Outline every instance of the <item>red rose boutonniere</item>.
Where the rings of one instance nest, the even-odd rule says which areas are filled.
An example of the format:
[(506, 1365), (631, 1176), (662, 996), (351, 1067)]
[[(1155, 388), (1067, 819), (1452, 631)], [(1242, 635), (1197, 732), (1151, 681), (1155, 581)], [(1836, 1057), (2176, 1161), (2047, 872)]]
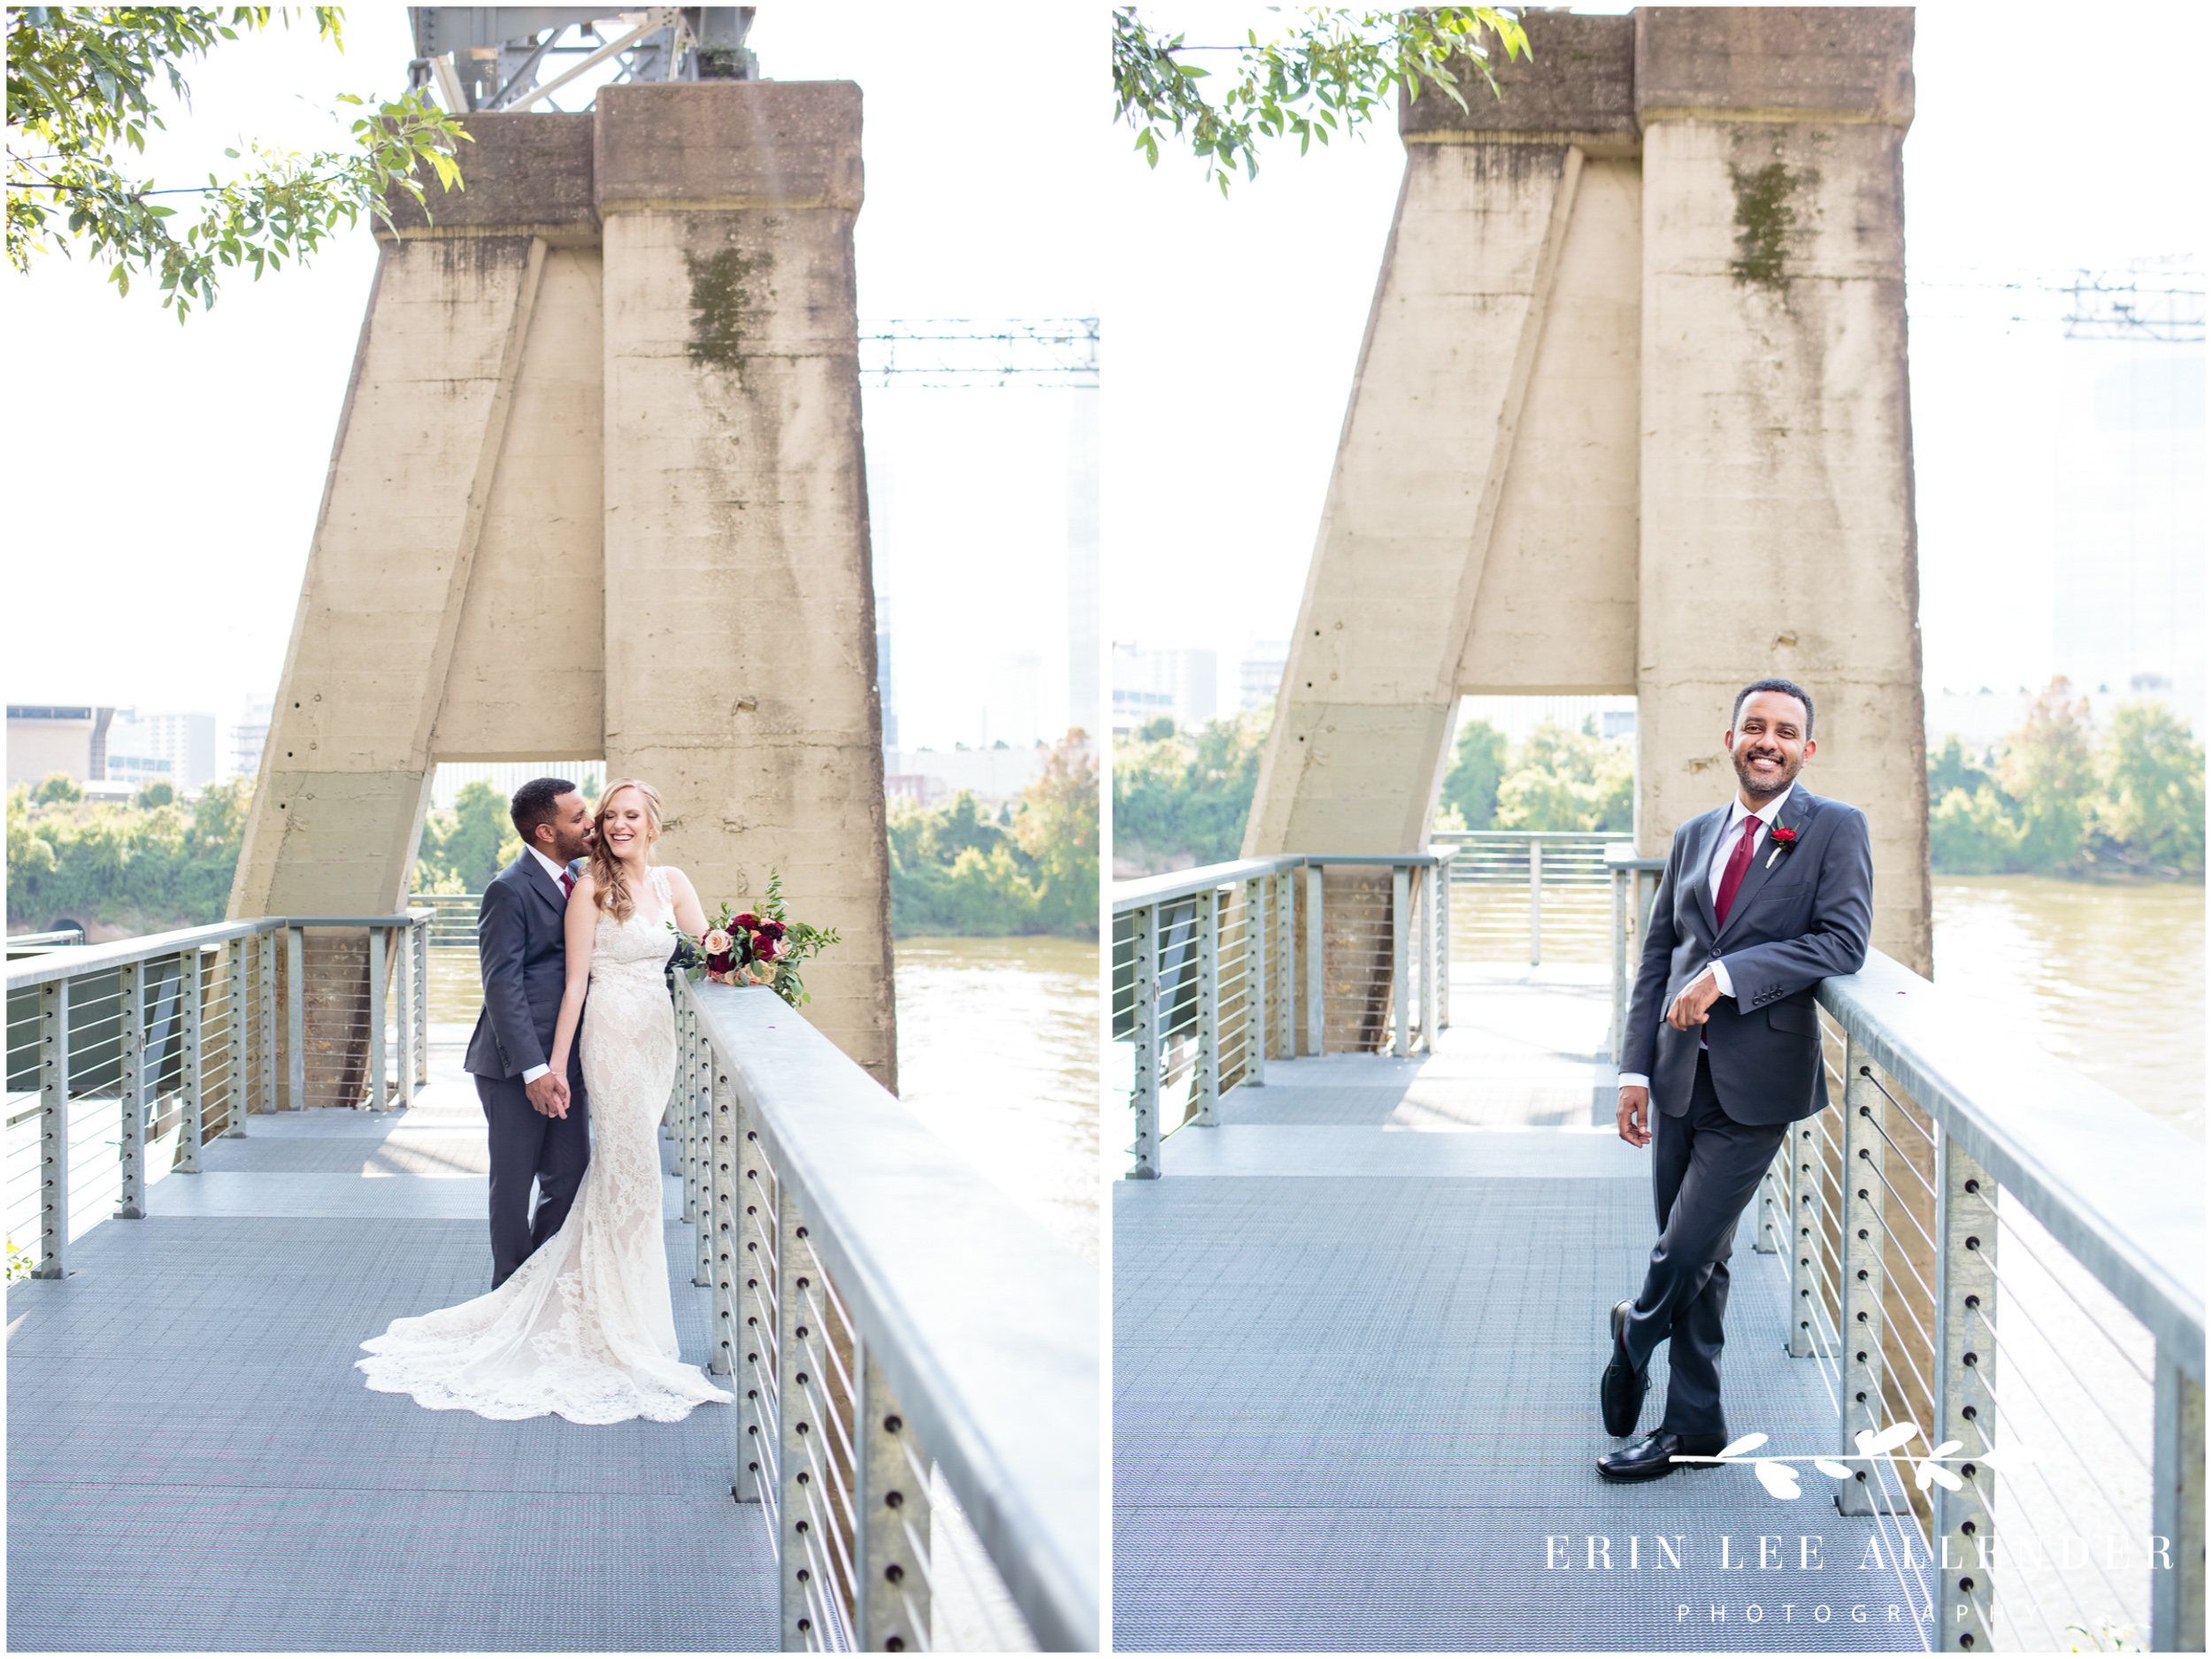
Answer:
[(1794, 828), (1777, 826), (1769, 833), (1774, 846), (1766, 863), (1770, 869), (1778, 858), (1793, 849), (1799, 840), (1799, 832)]

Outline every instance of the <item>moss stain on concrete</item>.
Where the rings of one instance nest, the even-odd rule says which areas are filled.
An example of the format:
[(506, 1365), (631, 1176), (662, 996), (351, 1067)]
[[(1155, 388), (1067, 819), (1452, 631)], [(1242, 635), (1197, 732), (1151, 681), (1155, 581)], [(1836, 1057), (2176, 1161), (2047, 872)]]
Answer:
[(687, 253), (685, 257), (691, 284), (693, 329), (687, 352), (694, 365), (741, 371), (746, 357), (744, 348), (748, 315), (756, 303), (749, 284), (767, 263), (765, 256), (748, 257), (731, 248), (706, 256)]
[(1788, 238), (1798, 219), (1790, 198), (1794, 191), (1817, 180), (1811, 172), (1793, 174), (1778, 161), (1750, 172), (1731, 164), (1730, 173), (1735, 202), (1738, 257), (1730, 262), (1731, 276), (1738, 286), (1757, 286), (1786, 294), (1790, 280), (1786, 267)]

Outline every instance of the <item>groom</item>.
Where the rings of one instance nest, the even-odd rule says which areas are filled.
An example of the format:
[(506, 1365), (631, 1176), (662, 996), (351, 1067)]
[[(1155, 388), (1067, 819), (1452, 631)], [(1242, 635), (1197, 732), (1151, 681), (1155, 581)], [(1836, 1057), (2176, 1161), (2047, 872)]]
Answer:
[(490, 1217), (495, 1289), (563, 1225), (588, 1163), (588, 1104), (578, 1045), (572, 1045), (565, 1078), (552, 1075), (548, 1065), (565, 983), (565, 913), (572, 879), (567, 867), (588, 850), (592, 834), (588, 810), (572, 782), (547, 777), (526, 783), (511, 797), (511, 816), (525, 850), (486, 886), (477, 926), (484, 1002), (464, 1064), (474, 1077), (488, 1125)]
[(1825, 1109), (1827, 1097), (1815, 991), (1823, 978), (1857, 972), (1865, 956), (1872, 906), (1869, 825), (1857, 809), (1815, 796), (1794, 781), (1816, 751), (1812, 696), (1787, 680), (1760, 680), (1740, 693), (1725, 742), (1740, 784), (1734, 798), (1677, 830), (1646, 935), (1623, 1044), (1617, 1123), (1624, 1141), (1654, 1149), (1654, 1198), (1660, 1231), (1640, 1294), (1612, 1309), (1610, 1358), (1600, 1382), (1605, 1431), (1622, 1439), (1635, 1432), (1656, 1346), (1670, 1343), (1665, 1414), (1655, 1432), (1597, 1461), (1599, 1475), (1611, 1481), (1648, 1481), (1673, 1471), (1673, 1456), (1716, 1456), (1728, 1441), (1718, 1376), (1732, 1241), (1742, 1213), (1792, 1124)]

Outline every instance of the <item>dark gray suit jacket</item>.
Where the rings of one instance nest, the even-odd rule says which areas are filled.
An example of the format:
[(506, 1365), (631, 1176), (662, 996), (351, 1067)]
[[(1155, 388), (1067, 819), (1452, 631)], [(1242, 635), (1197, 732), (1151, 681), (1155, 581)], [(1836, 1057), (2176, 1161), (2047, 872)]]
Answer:
[(515, 1078), (529, 1067), (549, 1064), (566, 976), (565, 941), (565, 900), (560, 887), (526, 849), (488, 884), (480, 903), (478, 927), (483, 1004), (465, 1056), (465, 1069), (472, 1074), (496, 1079)]
[[(1681, 826), (1674, 839), (1643, 944), (1626, 1028), (1620, 1069), (1649, 1076), (1653, 1106), (1671, 1118), (1688, 1110), (1702, 1034), (1716, 1091), (1726, 1115), (1742, 1124), (1774, 1125), (1808, 1118), (1828, 1105), (1814, 989), (1824, 978), (1856, 972), (1864, 961), (1871, 918), (1871, 844), (1866, 818), (1856, 808), (1809, 795), (1801, 784), (1793, 790), (1775, 825), (1797, 830), (1798, 844), (1776, 859), (1770, 833), (1747, 870), (1724, 929), (1717, 925), (1709, 877), (1716, 837), (1726, 833), (1730, 809), (1725, 805)], [(1704, 1026), (1678, 1033), (1663, 1017), (1679, 992), (1716, 960), (1724, 964), (1736, 995), (1716, 1001)]]

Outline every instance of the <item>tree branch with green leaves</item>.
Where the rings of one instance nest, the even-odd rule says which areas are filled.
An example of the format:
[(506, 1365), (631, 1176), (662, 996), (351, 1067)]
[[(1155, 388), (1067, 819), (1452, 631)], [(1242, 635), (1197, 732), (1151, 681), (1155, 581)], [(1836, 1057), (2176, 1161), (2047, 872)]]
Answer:
[[(449, 190), (462, 187), (455, 149), (468, 134), (423, 93), (382, 103), (345, 95), (340, 101), (363, 111), (347, 126), (347, 146), (305, 154), (251, 142), (238, 177), (164, 188), (151, 177), (135, 177), (129, 158), (144, 154), (149, 132), (166, 129), (157, 99), (163, 89), (180, 102), (190, 99), (182, 65), (292, 12), (267, 7), (8, 7), (6, 254), (17, 271), (28, 273), (35, 257), (82, 242), (124, 296), (135, 275), (153, 279), (179, 320), (214, 304), (223, 269), (249, 269), (255, 278), (309, 257), (340, 229), (357, 227), (364, 214), (389, 224), (386, 193), (396, 187), (429, 214), (424, 172)], [(319, 36), (342, 51), (341, 10), (312, 8)], [(199, 198), (194, 205), (171, 205), (161, 197)]]
[[(1171, 134), (1187, 144), (1224, 196), (1240, 167), (1248, 180), (1256, 177), (1262, 142), (1295, 137), (1300, 153), (1362, 127), (1403, 87), (1415, 100), (1435, 95), (1468, 109), (1464, 87), (1471, 67), (1497, 96), (1492, 54), (1502, 50), (1509, 61), (1528, 56), (1529, 45), (1516, 7), (1447, 6), (1406, 11), (1308, 5), (1281, 38), (1264, 42), (1251, 29), (1242, 45), (1191, 45), (1183, 35), (1164, 33), (1144, 23), (1134, 5), (1123, 5), (1113, 13), (1113, 60), (1118, 119), (1136, 131), (1135, 147), (1154, 168)], [(1196, 60), (1197, 53), (1222, 53), (1229, 63), (1217, 71)], [(1208, 101), (1209, 83), (1224, 82), (1216, 101)]]

